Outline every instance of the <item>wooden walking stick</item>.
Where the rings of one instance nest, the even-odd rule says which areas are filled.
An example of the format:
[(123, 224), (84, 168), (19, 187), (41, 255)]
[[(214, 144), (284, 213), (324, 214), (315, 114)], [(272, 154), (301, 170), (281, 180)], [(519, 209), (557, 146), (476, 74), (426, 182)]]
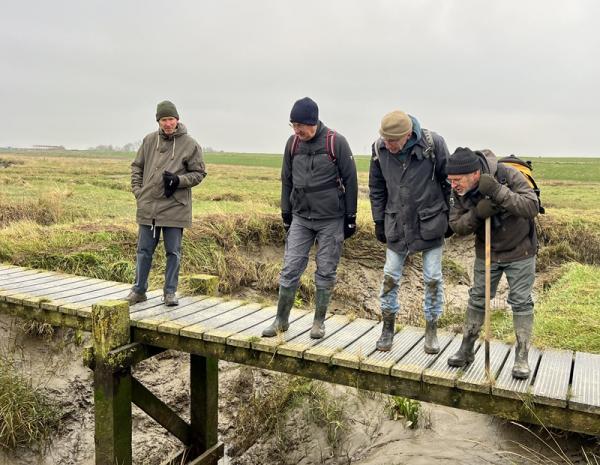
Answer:
[(490, 329), (491, 317), (490, 301), (491, 291), (491, 217), (487, 217), (485, 220), (485, 317), (484, 321), (485, 329), (485, 368), (486, 376), (491, 385), (492, 381), (492, 376), (490, 370), (490, 345), (491, 327)]

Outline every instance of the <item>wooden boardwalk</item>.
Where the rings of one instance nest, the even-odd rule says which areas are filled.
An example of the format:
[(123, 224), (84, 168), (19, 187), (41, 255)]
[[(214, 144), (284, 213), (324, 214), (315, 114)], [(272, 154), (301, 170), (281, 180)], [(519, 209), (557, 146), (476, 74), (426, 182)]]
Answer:
[[(395, 395), (399, 395), (516, 420), (600, 436), (600, 355), (579, 352), (531, 349), (529, 358), (533, 376), (526, 380), (514, 380), (511, 375), (515, 347), (499, 342), (491, 342), (491, 365), (495, 382), (490, 384), (485, 376), (483, 346), (477, 346), (475, 361), (464, 369), (448, 367), (446, 360), (460, 345), (461, 335), (440, 332), (441, 352), (433, 356), (423, 352), (423, 329), (406, 327), (398, 332), (391, 352), (378, 352), (373, 349), (381, 331), (381, 322), (332, 314), (326, 320), (326, 338), (319, 340), (310, 339), (309, 335), (313, 312), (293, 309), (289, 331), (278, 338), (261, 338), (261, 331), (275, 315), (275, 308), (254, 303), (204, 296), (182, 297), (178, 307), (167, 307), (162, 304), (162, 291), (148, 293), (149, 300), (130, 307), (131, 342), (162, 349), (174, 349), (204, 356)], [(44, 272), (0, 264), (0, 308), (4, 312), (57, 325), (91, 330), (92, 304), (125, 298), (131, 285), (51, 272)]]

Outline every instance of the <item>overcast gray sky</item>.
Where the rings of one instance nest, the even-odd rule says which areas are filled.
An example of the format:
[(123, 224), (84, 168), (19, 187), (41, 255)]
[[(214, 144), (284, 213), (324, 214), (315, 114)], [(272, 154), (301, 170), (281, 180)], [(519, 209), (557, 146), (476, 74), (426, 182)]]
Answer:
[(279, 153), (291, 131), (287, 124), (294, 100), (309, 95), (319, 104), (321, 120), (347, 137), (355, 153), (367, 153), (385, 112), (401, 108), (444, 137), (451, 151), (458, 146), (488, 147), (500, 154), (600, 156), (600, 88), (600, 3), (596, 0), (395, 0), (300, 0), (106, 1), (22, 1), (3, 2), (0, 35), (0, 146), (50, 144), (82, 149), (101, 144), (121, 145), (138, 140), (155, 129), (155, 103), (166, 98), (176, 103), (182, 120), (199, 143), (228, 151)]

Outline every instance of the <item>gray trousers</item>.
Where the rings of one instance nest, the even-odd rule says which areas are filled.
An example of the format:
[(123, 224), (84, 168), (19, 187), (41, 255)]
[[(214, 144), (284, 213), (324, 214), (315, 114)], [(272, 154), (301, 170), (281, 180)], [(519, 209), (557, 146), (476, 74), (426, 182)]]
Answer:
[(135, 283), (132, 289), (138, 293), (145, 293), (148, 286), (148, 278), (151, 267), (154, 252), (158, 244), (162, 232), (166, 256), (166, 263), (164, 293), (175, 293), (177, 289), (181, 255), (181, 247), (183, 232), (183, 228), (139, 225), (139, 230), (136, 260), (136, 274)]
[(344, 237), (344, 218), (321, 220), (310, 220), (294, 215), (286, 240), (283, 267), (280, 277), (280, 285), (286, 287), (297, 288), (302, 274), (305, 270), (308, 263), (310, 250), (313, 244), (317, 243), (315, 282), (318, 288), (332, 288), (335, 283), (337, 268), (340, 259)]
[[(504, 272), (509, 286), (509, 292), (507, 302), (511, 307), (513, 312), (522, 315), (526, 315), (533, 314), (534, 303), (531, 294), (535, 277), (535, 256), (526, 259), (507, 263), (491, 263), (491, 298), (494, 298), (499, 281)], [(475, 258), (474, 267), (474, 282), (472, 287), (469, 292), (468, 307), (473, 310), (481, 312), (485, 312), (485, 263), (484, 259)]]

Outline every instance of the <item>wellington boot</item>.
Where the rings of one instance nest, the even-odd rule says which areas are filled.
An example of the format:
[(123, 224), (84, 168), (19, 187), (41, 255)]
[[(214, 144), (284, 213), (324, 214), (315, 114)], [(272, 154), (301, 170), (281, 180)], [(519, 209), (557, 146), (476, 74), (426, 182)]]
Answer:
[(484, 312), (480, 312), (472, 309), (467, 309), (463, 333), (463, 338), (459, 350), (454, 354), (448, 358), (448, 365), (455, 367), (461, 367), (473, 362), (474, 358), (474, 345), (478, 337), (485, 318)]
[(295, 300), (296, 288), (291, 288), (280, 286), (279, 289), (279, 297), (276, 317), (272, 324), (263, 330), (262, 335), (264, 337), (274, 337), (279, 333), (287, 331), (289, 324), (289, 316)]
[(430, 354), (435, 354), (439, 353), (440, 349), (438, 340), (437, 335), (437, 319), (426, 320), (425, 338), (424, 347), (425, 353)]
[(512, 372), (512, 376), (517, 379), (525, 379), (529, 378), (531, 371), (528, 362), (528, 358), (532, 331), (533, 323), (533, 314), (525, 315), (520, 315), (516, 313), (513, 313), (513, 322), (516, 336), (517, 344), (515, 351), (515, 360)]
[(324, 337), (325, 333), (325, 327), (324, 323), (328, 306), (330, 301), (332, 290), (331, 288), (316, 288), (315, 307), (315, 312), (313, 324), (310, 334), (310, 337), (314, 339), (319, 339)]
[(395, 324), (396, 314), (391, 312), (383, 311), (382, 313), (383, 321), (383, 325), (381, 337), (379, 339), (376, 343), (376, 350), (381, 351), (390, 351), (393, 344), (393, 340), (395, 332)]

